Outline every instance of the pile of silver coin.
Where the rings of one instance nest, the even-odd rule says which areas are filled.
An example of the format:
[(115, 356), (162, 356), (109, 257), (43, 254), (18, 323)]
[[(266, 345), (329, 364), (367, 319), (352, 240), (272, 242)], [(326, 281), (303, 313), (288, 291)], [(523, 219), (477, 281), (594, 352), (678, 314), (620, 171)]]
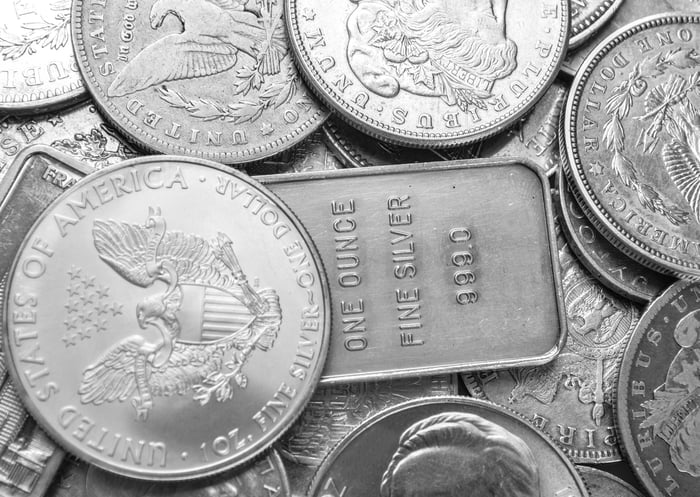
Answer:
[(0, 497), (697, 497), (700, 493), (700, 0), (0, 0)]

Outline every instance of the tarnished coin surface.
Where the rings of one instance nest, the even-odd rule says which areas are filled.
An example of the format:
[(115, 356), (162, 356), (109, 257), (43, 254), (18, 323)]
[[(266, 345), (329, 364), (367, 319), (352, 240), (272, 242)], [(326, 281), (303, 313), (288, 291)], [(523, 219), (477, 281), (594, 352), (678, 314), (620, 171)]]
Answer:
[(571, 2), (571, 23), (569, 43), (569, 50), (574, 49), (584, 43), (600, 29), (612, 17), (623, 2), (623, 0), (596, 0), (590, 1), (582, 0)]
[(278, 453), (273, 450), (253, 464), (205, 478), (184, 482), (170, 483), (136, 480), (113, 474), (92, 466), (87, 470), (86, 483), (86, 497), (290, 497), (291, 494), (284, 465)]
[(639, 318), (639, 312), (635, 306), (610, 292), (589, 275), (574, 257), (560, 232), (558, 241), (569, 335), (563, 350), (553, 362), (543, 366), (463, 375), (463, 379), (471, 395), (508, 406), (530, 419), (535, 426), (551, 436), (575, 462), (613, 462), (621, 459), (613, 418), (614, 390), (617, 380), (623, 349)]
[(105, 469), (141, 479), (174, 480), (206, 475), (247, 462), (275, 441), (296, 418), (312, 394), (324, 363), (329, 333), (328, 289), (314, 246), (289, 210), (265, 189), (245, 176), (205, 161), (173, 157), (156, 157), (131, 160), (98, 172), (80, 182), (46, 210), (24, 240), (8, 282), (4, 344), (13, 377), (29, 410), (52, 436), (73, 453)]
[(86, 481), (89, 465), (69, 458), (66, 458), (59, 471), (53, 483), (46, 493), (45, 497), (90, 497), (99, 495), (101, 497), (118, 497), (115, 491), (99, 494), (88, 494), (86, 486)]
[(284, 436), (277, 445), (284, 458), (291, 461), (314, 467), (318, 466), (335, 445), (356, 426), (371, 416), (384, 409), (413, 398), (453, 395), (457, 394), (457, 375), (440, 375), (440, 376), (321, 386), (315, 392), (298, 421)]
[(700, 279), (700, 110), (700, 14), (662, 14), (644, 19), (613, 34), (587, 60), (574, 82), (567, 104), (562, 135), (566, 147), (567, 159), (563, 164), (581, 207), (599, 231), (626, 254), (653, 269), (683, 278)]
[(84, 95), (85, 91), (74, 56), (70, 35), (70, 0), (0, 0), (0, 11), (2, 15), (0, 22), (0, 112), (30, 113), (57, 107), (78, 99)]
[(226, 163), (250, 162), (274, 155), (298, 143), (320, 126), (328, 114), (305, 89), (292, 62), (284, 23), (282, 2), (274, 0), (233, 1), (143, 0), (136, 2), (93, 2), (81, 0), (73, 3), (73, 36), (79, 65), (88, 87), (97, 104), (120, 129), (145, 148), (163, 153), (174, 153), (211, 159)]
[(651, 496), (658, 497), (672, 495), (683, 497), (696, 496), (700, 490), (700, 454), (697, 448), (700, 443), (700, 414), (697, 409), (700, 404), (700, 341), (700, 284), (680, 281), (676, 283), (650, 304), (641, 319), (625, 351), (619, 379), (617, 406), (618, 423), (621, 440), (631, 466)]
[[(700, 3), (696, 0), (624, 0), (614, 14), (595, 35), (584, 44), (576, 49), (568, 52), (562, 64), (561, 70), (570, 76), (574, 76), (585, 60), (598, 45), (613, 33), (621, 28), (642, 18), (650, 15), (673, 11), (700, 11)], [(572, 11), (575, 10), (575, 4), (583, 3), (575, 0), (572, 4)]]
[(384, 410), (357, 428), (339, 444), (322, 464), (308, 493), (309, 497), (364, 497), (372, 495), (387, 497), (470, 495), (505, 495), (512, 497), (556, 496), (587, 497), (588, 493), (573, 465), (551, 440), (512, 412), (491, 403), (460, 397), (412, 400)]
[(363, 167), (379, 165), (390, 165), (410, 163), (430, 162), (442, 159), (443, 157), (429, 149), (414, 149), (387, 143), (365, 134), (348, 125), (336, 118), (331, 118), (324, 124), (323, 129), (326, 139), (335, 154), (346, 167)]
[(624, 254), (599, 233), (582, 211), (563, 172), (559, 172), (557, 180), (560, 200), (561, 224), (573, 250), (588, 271), (599, 281), (618, 294), (637, 302), (647, 302), (657, 296), (673, 283), (674, 279), (645, 267)]
[(554, 79), (567, 48), (569, 20), (569, 2), (564, 0), (527, 2), (500, 0), (424, 0), (388, 0), (335, 2), (331, 9), (325, 0), (286, 0), (286, 14), (296, 61), (313, 91), (341, 117), (357, 128), (387, 141), (412, 146), (435, 147), (472, 143), (497, 133), (515, 122), (531, 108)]
[(555, 81), (529, 114), (508, 131), (486, 140), (482, 143), (479, 152), (481, 157), (527, 157), (550, 177), (559, 167), (560, 160), (558, 134), (560, 117), (565, 103), (569, 86), (559, 81)]
[(59, 112), (30, 117), (0, 116), (0, 179), (13, 159), (29, 145), (49, 145), (57, 150), (70, 155), (95, 169), (99, 169), (126, 159), (135, 157), (136, 153), (111, 127), (105, 123), (92, 104), (84, 103)]
[(630, 484), (608, 472), (586, 466), (575, 466), (580, 473), (587, 487), (591, 497), (644, 497), (641, 493)]

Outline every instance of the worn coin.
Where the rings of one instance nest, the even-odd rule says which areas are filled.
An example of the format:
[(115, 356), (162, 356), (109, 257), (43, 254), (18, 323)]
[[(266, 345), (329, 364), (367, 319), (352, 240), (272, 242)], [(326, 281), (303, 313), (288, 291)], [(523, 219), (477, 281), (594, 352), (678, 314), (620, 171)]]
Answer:
[(413, 149), (380, 141), (359, 131), (336, 118), (331, 118), (323, 125), (323, 131), (329, 145), (340, 161), (347, 167), (363, 167), (379, 165), (387, 165), (428, 162), (439, 160), (443, 158), (440, 154), (428, 149)]
[[(562, 71), (570, 76), (574, 76), (588, 56), (594, 51), (598, 45), (612, 34), (624, 26), (650, 15), (673, 11), (700, 11), (700, 3), (696, 0), (624, 0), (609, 21), (589, 40), (583, 45), (575, 50), (568, 52), (561, 66)], [(580, 3), (576, 1), (571, 4)]]
[(89, 176), (52, 204), (36, 222), (19, 251), (9, 282), (4, 346), (11, 372), (30, 412), (54, 438), (83, 459), (114, 472), (143, 479), (174, 480), (206, 475), (247, 462), (275, 441), (296, 418), (313, 392), (325, 359), (329, 332), (328, 290), (315, 249), (292, 213), (266, 190), (245, 176), (205, 161), (173, 157), (154, 157), (127, 161)]
[(576, 466), (586, 484), (591, 497), (644, 497), (641, 493), (630, 484), (608, 472), (586, 466)]
[(286, 0), (286, 15), (297, 63), (310, 86), (339, 116), (363, 131), (388, 141), (411, 146), (436, 147), (472, 143), (494, 134), (514, 123), (533, 106), (555, 77), (567, 48), (569, 20), (568, 0), (525, 2), (498, 0), (426, 0), (422, 1), (402, 0), (352, 1), (335, 3), (331, 10), (325, 0)]
[(274, 156), (246, 167), (245, 171), (250, 175), (273, 174), (318, 171), (327, 171), (344, 168), (326, 144), (322, 130), (317, 130), (299, 144), (294, 147)]
[(298, 143), (320, 126), (328, 114), (306, 90), (293, 65), (283, 18), (282, 3), (275, 0), (221, 1), (199, 0), (147, 0), (123, 2), (93, 2), (81, 0), (73, 3), (73, 36), (79, 65), (87, 85), (97, 104), (116, 125), (136, 142), (149, 149), (164, 153), (175, 153), (212, 159), (225, 163), (250, 162), (274, 155)]
[(457, 394), (457, 375), (441, 375), (429, 377), (321, 386), (315, 392), (301, 416), (280, 441), (277, 446), (285, 459), (313, 467), (318, 466), (335, 445), (356, 426), (369, 417), (384, 409), (413, 398), (453, 395)]
[(699, 402), (700, 341), (700, 284), (680, 281), (676, 283), (650, 304), (635, 330), (624, 355), (618, 384), (617, 415), (620, 435), (629, 463), (651, 496), (656, 497), (672, 495), (680, 497), (697, 495), (700, 490), (700, 455), (697, 449), (700, 439), (698, 406)]
[(568, 92), (568, 85), (557, 80), (550, 87), (531, 112), (508, 131), (487, 139), (481, 144), (480, 153), (481, 157), (526, 157), (539, 167), (547, 176), (551, 175), (558, 169), (560, 161), (558, 133), (560, 117)]
[(510, 497), (527, 497), (564, 495), (574, 497), (589, 495), (573, 465), (551, 440), (511, 411), (487, 402), (460, 397), (413, 400), (384, 410), (358, 427), (339, 444), (322, 464), (308, 493), (309, 497), (348, 497), (378, 495), (385, 497), (403, 497), (423, 495), (472, 495), (477, 496), (506, 495)]
[(621, 459), (613, 419), (614, 390), (624, 346), (639, 318), (639, 313), (635, 306), (613, 294), (592, 278), (573, 256), (560, 231), (558, 237), (559, 256), (562, 272), (568, 329), (569, 333), (563, 350), (553, 362), (543, 366), (523, 368), (463, 375), (463, 379), (471, 395), (510, 407), (530, 419), (536, 427), (550, 435), (575, 462), (611, 462)]
[(86, 485), (87, 496), (113, 497), (290, 497), (291, 494), (284, 465), (278, 453), (273, 450), (251, 465), (205, 478), (183, 482), (170, 483), (136, 480), (113, 474), (92, 466), (87, 470)]
[(126, 159), (135, 157), (136, 153), (111, 127), (104, 122), (92, 104), (84, 103), (56, 113), (28, 117), (0, 116), (0, 177), (2, 177), (8, 166), (17, 155), (27, 147), (35, 144), (49, 145), (57, 150), (72, 156), (95, 169), (99, 169)]
[(0, 22), (0, 112), (31, 113), (61, 106), (81, 98), (85, 91), (76, 63), (70, 38), (70, 0), (0, 0), (0, 11), (2, 15)]
[(88, 494), (86, 486), (86, 479), (89, 467), (87, 464), (66, 457), (53, 483), (46, 493), (45, 497), (92, 497), (96, 496), (103, 497), (118, 497), (115, 492), (111, 492), (99, 494)]
[(573, 49), (584, 43), (608, 22), (623, 2), (623, 0), (595, 0), (591, 1), (581, 0), (571, 2), (571, 28), (569, 42), (569, 50)]
[(699, 33), (700, 14), (664, 14), (644, 19), (615, 33), (600, 45), (578, 73), (568, 100), (562, 133), (567, 155), (564, 165), (573, 190), (584, 212), (603, 235), (626, 254), (653, 269), (683, 278), (700, 278), (700, 154), (700, 39)]
[(582, 211), (563, 172), (559, 172), (557, 181), (560, 199), (560, 206), (563, 230), (570, 242), (570, 246), (588, 271), (599, 281), (615, 292), (625, 297), (638, 302), (647, 302), (655, 297), (672, 284), (674, 280), (668, 276), (656, 272), (638, 263), (624, 254), (599, 233)]

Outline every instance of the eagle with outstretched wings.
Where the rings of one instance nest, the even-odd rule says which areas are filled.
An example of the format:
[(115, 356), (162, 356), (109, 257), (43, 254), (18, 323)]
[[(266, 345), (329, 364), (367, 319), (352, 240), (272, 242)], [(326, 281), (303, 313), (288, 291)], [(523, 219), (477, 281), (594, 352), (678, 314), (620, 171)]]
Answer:
[[(221, 233), (211, 242), (199, 236), (175, 231), (167, 231), (165, 221), (158, 210), (151, 210), (144, 226), (111, 220), (95, 220), (93, 227), (93, 242), (100, 258), (127, 281), (140, 287), (149, 288), (159, 281), (168, 285), (165, 291), (148, 296), (136, 305), (136, 320), (141, 329), (154, 328), (159, 332), (157, 341), (150, 341), (141, 335), (130, 335), (115, 345), (99, 359), (85, 369), (79, 391), (82, 403), (122, 402), (131, 397), (139, 418), (146, 419), (153, 404), (153, 396), (183, 395), (192, 390), (195, 399), (203, 405), (214, 395), (218, 401), (229, 400), (233, 394), (232, 380), (241, 388), (246, 388), (247, 380), (242, 370), (253, 350), (267, 351), (274, 345), (281, 323), (281, 311), (278, 294), (272, 289), (255, 290), (249, 285), (228, 237)], [(181, 306), (183, 294), (181, 287), (188, 285), (210, 288), (227, 294), (240, 302), (248, 311), (246, 324), (227, 336), (209, 343), (195, 343), (179, 341), (180, 327), (177, 312)]]
[(261, 75), (280, 73), (280, 61), (288, 50), (281, 16), (270, 16), (271, 8), (278, 0), (258, 0), (255, 6), (249, 7), (250, 1), (222, 0), (156, 0), (150, 11), (150, 21), (152, 29), (157, 30), (162, 26), (166, 18), (171, 15), (179, 19), (183, 27), (182, 33), (171, 34), (159, 39), (146, 47), (129, 62), (116, 77), (107, 90), (108, 97), (124, 96), (169, 81), (206, 77), (226, 71), (236, 66), (240, 53), (246, 54), (253, 59)]

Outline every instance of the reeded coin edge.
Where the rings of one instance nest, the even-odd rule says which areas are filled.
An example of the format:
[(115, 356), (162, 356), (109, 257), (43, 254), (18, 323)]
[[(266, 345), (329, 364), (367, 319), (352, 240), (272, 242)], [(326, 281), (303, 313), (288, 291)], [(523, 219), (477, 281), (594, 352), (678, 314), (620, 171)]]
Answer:
[(588, 56), (581, 67), (586, 69), (579, 70), (574, 80), (560, 124), (560, 147), (567, 152), (563, 155), (562, 165), (569, 181), (575, 184), (576, 188), (572, 188), (575, 196), (584, 213), (598, 231), (602, 234), (617, 248), (636, 261), (658, 272), (691, 281), (700, 280), (700, 265), (672, 257), (653, 249), (636, 238), (633, 233), (628, 232), (607, 213), (585, 176), (578, 152), (578, 146), (575, 142), (576, 134), (576, 117), (583, 93), (583, 88), (593, 70), (604, 57), (621, 42), (644, 30), (668, 24), (689, 23), (700, 24), (700, 14), (689, 12), (675, 12), (671, 14), (657, 14), (643, 18), (616, 31), (599, 44)]
[(505, 406), (486, 400), (454, 395), (433, 397), (428, 396), (409, 400), (389, 407), (372, 415), (355, 427), (336, 444), (325, 457), (314, 473), (306, 493), (307, 497), (313, 497), (322, 481), (322, 477), (332, 465), (343, 450), (367, 429), (396, 413), (416, 407), (436, 404), (457, 405), (465, 405), (486, 410), (515, 418), (545, 441), (564, 462), (568, 467), (574, 480), (585, 496), (590, 496), (588, 484), (584, 481), (571, 458), (564, 452), (560, 448), (549, 435), (537, 429), (521, 414)]
[[(577, 257), (577, 260), (602, 284), (615, 293), (641, 304), (645, 304), (657, 296), (654, 294), (644, 293), (630, 286), (623, 286), (623, 283), (611, 277), (608, 272), (604, 270), (586, 250), (583, 245), (581, 240), (573, 232), (571, 225), (571, 215), (565, 204), (565, 196), (561, 193), (562, 189), (567, 187), (567, 179), (564, 172), (559, 172), (556, 180), (559, 191), (559, 203), (558, 210), (560, 211), (562, 220), (562, 229), (569, 244)], [(579, 207), (581, 207), (574, 194), (572, 200), (576, 202)], [(620, 252), (623, 256), (628, 257), (624, 252)], [(630, 258), (630, 262), (637, 262)], [(618, 250), (614, 245), (613, 250)], [(589, 218), (584, 214), (587, 220)]]
[(656, 485), (646, 472), (644, 462), (635, 450), (631, 449), (634, 445), (634, 439), (630, 425), (626, 421), (628, 417), (628, 409), (626, 399), (629, 392), (628, 383), (631, 378), (632, 365), (634, 361), (634, 356), (650, 322), (673, 297), (691, 285), (696, 284), (693, 282), (680, 280), (672, 285), (649, 304), (635, 328), (626, 346), (622, 356), (616, 391), (615, 390), (616, 404), (615, 419), (618, 434), (621, 438), (621, 447), (628, 463), (639, 480), (653, 497), (668, 497)]
[[(256, 188), (277, 202), (277, 206), (287, 217), (297, 230), (309, 249), (312, 261), (316, 264), (321, 288), (321, 295), (324, 312), (323, 331), (320, 337), (319, 354), (315, 367), (308, 376), (309, 387), (299, 394), (300, 402), (296, 411), (289, 418), (285, 427), (278, 424), (272, 428), (271, 433), (277, 428), (277, 434), (255, 449), (249, 448), (243, 451), (244, 456), (239, 458), (232, 457), (216, 462), (207, 464), (206, 468), (197, 470), (181, 470), (175, 474), (150, 473), (146, 472), (138, 473), (130, 468), (114, 467), (69, 443), (46, 421), (46, 417), (37, 406), (22, 383), (15, 358), (9, 345), (8, 299), (3, 300), (1, 313), (3, 321), (1, 343), (10, 376), (25, 407), (37, 423), (52, 440), (69, 455), (94, 465), (100, 468), (126, 477), (144, 480), (149, 479), (156, 481), (182, 481), (214, 475), (246, 464), (270, 448), (299, 417), (308, 403), (320, 378), (329, 350), (331, 317), (330, 295), (325, 268), (316, 247), (302, 223), (289, 207), (274, 193), (254, 178), (206, 159), (167, 155), (157, 155), (137, 158), (124, 161), (93, 172), (89, 176), (90, 181), (96, 180), (117, 170), (150, 163), (167, 162), (187, 163), (209, 168), (224, 174), (230, 175)], [(72, 187), (60, 195), (38, 216), (18, 250), (8, 274), (8, 286), (13, 279), (22, 253), (26, 250), (30, 242), (30, 236), (41, 222), (46, 218), (57, 205), (74, 193)], [(49, 147), (38, 145), (32, 149), (51, 149)]]
[(529, 99), (516, 105), (511, 112), (492, 121), (471, 128), (469, 132), (429, 133), (404, 130), (384, 123), (355, 110), (342, 99), (333, 99), (336, 93), (312, 64), (310, 55), (304, 50), (296, 7), (297, 0), (285, 0), (285, 17), (290, 43), (295, 55), (294, 60), (299, 73), (312, 91), (333, 113), (350, 125), (364, 133), (389, 143), (417, 148), (440, 148), (455, 147), (474, 143), (495, 135), (512, 125), (536, 104), (556, 78), (567, 51), (570, 25), (569, 4), (567, 0), (560, 0), (559, 4), (562, 14), (562, 22), (557, 43), (558, 57), (552, 59), (547, 69), (551, 71), (548, 78), (540, 80), (531, 93)]
[(190, 157), (217, 161), (228, 165), (256, 162), (273, 156), (298, 144), (319, 128), (327, 119), (329, 112), (320, 105), (318, 110), (292, 132), (260, 146), (255, 146), (239, 152), (212, 152), (170, 144), (148, 132), (122, 113), (106, 94), (97, 80), (89, 63), (83, 40), (82, 9), (85, 0), (73, 0), (71, 10), (71, 36), (78, 66), (86, 87), (103, 116), (113, 125), (128, 137), (131, 142), (148, 151), (169, 154), (177, 153)]
[(571, 36), (569, 39), (569, 50), (575, 50), (595, 34), (614, 14), (621, 5), (624, 0), (605, 0), (602, 4), (598, 6), (592, 14), (584, 18), (577, 23), (573, 23), (573, 15), (571, 26)]

